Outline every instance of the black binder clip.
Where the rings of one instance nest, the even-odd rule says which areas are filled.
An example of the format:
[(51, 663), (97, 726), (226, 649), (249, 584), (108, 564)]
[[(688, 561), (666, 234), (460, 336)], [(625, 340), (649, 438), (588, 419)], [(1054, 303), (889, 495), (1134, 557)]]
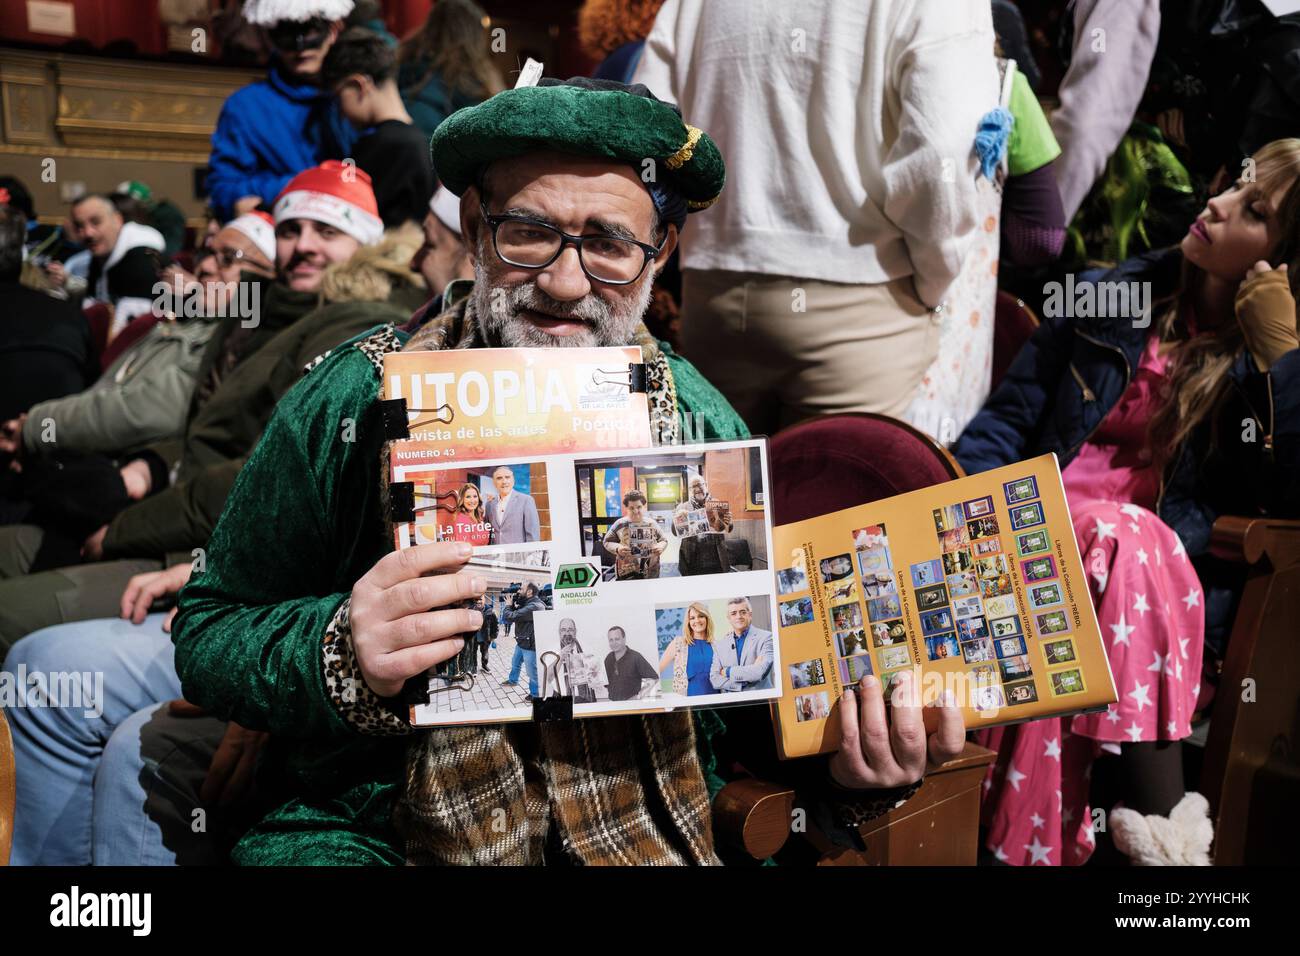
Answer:
[[(434, 423), (449, 424), (454, 420), (454, 409), (448, 403), (435, 408), (409, 408), (403, 398), (379, 400), (384, 435), (387, 441), (410, 439), (411, 429)], [(409, 412), (424, 413), (434, 413), (430, 416), (410, 423), (407, 418)]]
[(533, 698), (533, 721), (538, 722), (546, 722), (569, 721), (573, 720), (573, 696), (556, 696)]
[(533, 720), (541, 722), (567, 721), (573, 718), (573, 696), (560, 694), (561, 681), (559, 673), (560, 655), (552, 650), (541, 653), (539, 661), (542, 666), (541, 695), (533, 700)]
[(389, 485), (389, 506), (390, 520), (394, 523), (408, 523), (415, 520), (414, 494), (414, 484), (410, 482), (396, 482)]
[(405, 398), (379, 400), (384, 437), (388, 441), (409, 439), (410, 435)]
[[(629, 363), (626, 372), (598, 369), (593, 373), (592, 380), (594, 385), (618, 384), (626, 386), (630, 393), (644, 393), (648, 391), (648, 378), (645, 363)], [(627, 379), (621, 378), (625, 374)]]
[(427, 674), (420, 674), (410, 678), (404, 683), (400, 696), (402, 701), (409, 706), (425, 706), (431, 703), (431, 694), (429, 680)]

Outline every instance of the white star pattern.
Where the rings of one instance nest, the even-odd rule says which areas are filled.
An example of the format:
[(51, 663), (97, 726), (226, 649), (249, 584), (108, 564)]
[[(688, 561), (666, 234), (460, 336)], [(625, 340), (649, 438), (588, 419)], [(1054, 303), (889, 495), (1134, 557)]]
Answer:
[(1179, 537), (1176, 542), (1175, 546), (1170, 555), (1174, 557), (1182, 557), (1185, 563), (1187, 559), (1185, 549)]
[(1139, 526), (1134, 522), (1130, 522), (1128, 526), (1129, 529), (1136, 537), (1140, 532)]
[(1033, 828), (1040, 828), (1044, 825), (1045, 821), (1036, 811), (1030, 816), (1031, 823)]
[(1182, 666), (1180, 660), (1175, 660), (1175, 676), (1177, 680), (1182, 681)]
[(1113, 724), (1118, 722), (1121, 719), (1117, 709), (1112, 705), (1108, 707), (1108, 709), (1105, 718), (1107, 721)]
[(1152, 705), (1149, 696), (1150, 685), (1135, 682), (1134, 688), (1126, 695), (1134, 699), (1138, 707), (1139, 713), (1147, 706)]
[(1020, 792), (1020, 782), (1028, 776), (1020, 772), (1012, 765), (1010, 765), (1007, 774), (1007, 780), (1017, 792)]
[(1118, 523), (1108, 523), (1097, 517), (1095, 531), (1098, 543), (1105, 540), (1106, 537), (1117, 537), (1115, 530)]
[(1178, 640), (1180, 647), (1179, 649), (1181, 657), (1185, 659), (1188, 657), (1187, 651), (1187, 647), (1191, 640), (1189, 639), (1179, 637)]
[(1135, 595), (1135, 600), (1133, 610), (1143, 615), (1150, 610), (1145, 593), (1139, 593)]
[(1153, 650), (1154, 659), (1152, 664), (1148, 666), (1147, 671), (1161, 672), (1165, 668), (1167, 658), (1164, 657), (1157, 652)]
[(1140, 507), (1131, 503), (1126, 503), (1119, 508), (1120, 512), (1136, 520), (1141, 518), (1143, 513)]
[(1114, 638), (1116, 644), (1130, 644), (1129, 637), (1136, 630), (1136, 626), (1130, 626), (1126, 625), (1125, 616), (1121, 614), (1118, 624), (1109, 625), (1112, 630)]
[(1104, 593), (1106, 587), (1108, 582), (1108, 578), (1109, 574), (1107, 570), (1103, 569), (1094, 571), (1093, 574), (1098, 583), (1097, 587), (1098, 593)]
[(1030, 852), (1031, 856), (1030, 866), (1039, 862), (1050, 865), (1048, 858), (1048, 854), (1055, 848), (1050, 845), (1041, 844), (1036, 834), (1032, 843), (1023, 847)]
[(1134, 721), (1126, 730), (1130, 737), (1132, 742), (1136, 743), (1141, 740), (1141, 728)]
[(1172, 735), (1177, 734), (1177, 725), (1175, 721), (1170, 720), (1167, 725), (1167, 732)]
[(1003, 850), (1001, 846), (996, 846), (992, 851), (995, 858), (996, 859), (1001, 862), (1007, 862), (1009, 858)]
[(1186, 605), (1186, 609), (1190, 611), (1192, 607), (1199, 606), (1201, 592), (1194, 588), (1189, 590), (1188, 594), (1181, 599)]
[(1149, 556), (1145, 550), (1140, 547), (1135, 553), (1141, 565), (1146, 565), (1149, 560)]
[(1054, 758), (1059, 762), (1061, 758), (1060, 740), (1054, 739), (1046, 742), (1045, 747), (1045, 752), (1044, 757)]

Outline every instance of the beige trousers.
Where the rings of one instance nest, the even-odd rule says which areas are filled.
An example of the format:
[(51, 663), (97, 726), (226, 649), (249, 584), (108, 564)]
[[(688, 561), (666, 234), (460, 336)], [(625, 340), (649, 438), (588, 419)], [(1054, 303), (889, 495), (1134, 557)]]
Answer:
[(720, 270), (683, 270), (682, 342), (684, 355), (723, 393), (755, 434), (772, 434), (781, 428), (813, 415), (847, 412), (876, 412), (900, 418), (912, 400), (923, 376), (938, 352), (940, 320), (917, 298), (910, 276), (882, 284), (860, 285)]

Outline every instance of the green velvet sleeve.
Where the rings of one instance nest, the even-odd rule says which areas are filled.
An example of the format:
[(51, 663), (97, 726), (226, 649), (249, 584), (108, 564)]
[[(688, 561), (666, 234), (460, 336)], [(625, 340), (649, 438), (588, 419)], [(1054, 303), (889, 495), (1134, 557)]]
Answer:
[(661, 348), (669, 364), (677, 394), (679, 418), (682, 425), (683, 442), (744, 439), (750, 436), (747, 426), (727, 400), (689, 361), (673, 352), (668, 344), (660, 342)]
[(368, 362), (356, 349), (344, 349), (329, 358), (288, 392), (277, 408), (259, 444), (237, 478), (207, 549), (206, 566), (182, 591), (173, 631), (177, 667), (186, 699), (223, 718), (288, 737), (319, 738), (324, 735), (353, 735), (325, 693), (321, 647), (326, 628), (358, 577), (384, 552), (384, 538), (379, 520), (377, 469), (381, 439), (374, 402), (378, 383)]

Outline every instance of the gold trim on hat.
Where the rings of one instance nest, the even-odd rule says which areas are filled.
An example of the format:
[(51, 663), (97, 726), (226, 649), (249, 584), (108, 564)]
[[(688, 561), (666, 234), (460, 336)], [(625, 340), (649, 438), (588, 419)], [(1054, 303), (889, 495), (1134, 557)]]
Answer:
[(687, 208), (694, 211), (705, 209), (716, 203), (720, 197), (720, 193), (707, 200), (699, 201), (687, 200)]
[(687, 125), (686, 127), (688, 132), (685, 144), (675, 153), (665, 161), (665, 165), (671, 170), (676, 170), (692, 159), (694, 149), (702, 133), (700, 129)]

